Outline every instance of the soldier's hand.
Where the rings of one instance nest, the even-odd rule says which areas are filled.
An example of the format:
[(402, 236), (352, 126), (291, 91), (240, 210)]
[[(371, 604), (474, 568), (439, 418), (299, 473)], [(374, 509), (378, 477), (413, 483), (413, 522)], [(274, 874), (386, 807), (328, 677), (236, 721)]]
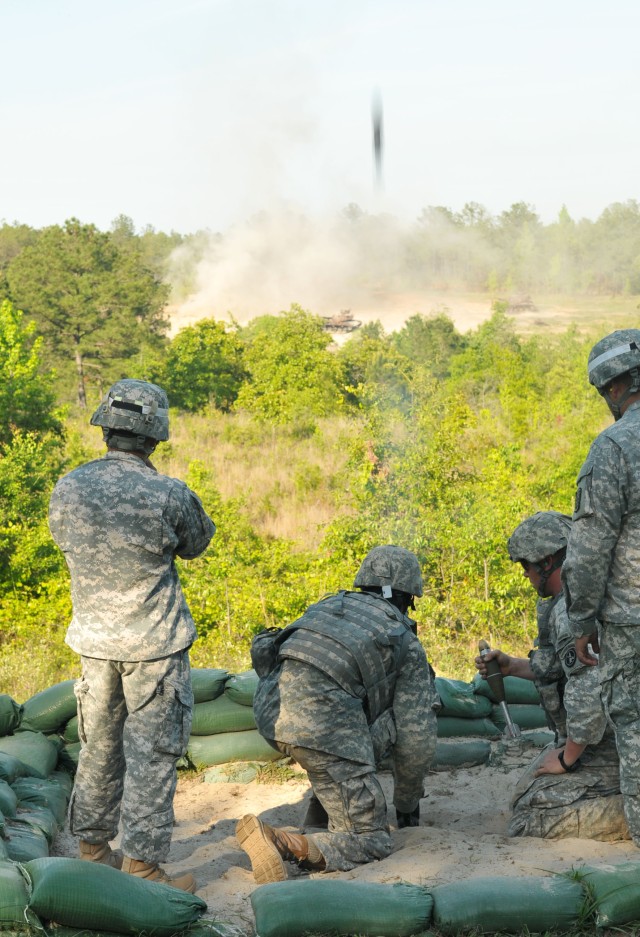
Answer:
[(588, 666), (596, 666), (598, 663), (598, 658), (594, 656), (589, 650), (589, 644), (595, 653), (599, 653), (599, 645), (597, 633), (590, 635), (582, 636), (576, 639), (575, 643), (576, 653), (579, 660), (584, 664)]
[(566, 773), (558, 758), (558, 749), (554, 749), (548, 752), (541, 764), (536, 771), (534, 776), (537, 777), (547, 774), (562, 774)]
[(505, 676), (510, 675), (511, 657), (498, 649), (494, 649), (487, 652), (484, 657), (478, 655), (475, 659), (475, 664), (478, 671), (483, 678), (487, 676), (486, 660), (497, 659), (501, 672)]

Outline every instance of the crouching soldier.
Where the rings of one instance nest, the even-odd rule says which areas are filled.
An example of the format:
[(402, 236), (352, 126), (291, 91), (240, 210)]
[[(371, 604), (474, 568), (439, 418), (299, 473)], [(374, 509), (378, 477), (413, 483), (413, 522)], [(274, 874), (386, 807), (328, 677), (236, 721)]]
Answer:
[[(502, 673), (535, 681), (551, 727), (555, 730), (556, 740), (536, 758), (518, 782), (513, 798), (509, 835), (551, 838), (574, 837), (611, 841), (628, 837), (620, 793), (619, 766), (614, 734), (608, 725), (600, 699), (597, 673), (578, 661), (569, 624), (561, 580), (561, 571), (571, 528), (571, 518), (554, 510), (537, 513), (520, 523), (507, 543), (511, 561), (522, 563), (524, 575), (540, 596), (537, 606), (538, 633), (534, 649), (526, 659), (513, 657), (496, 650), (486, 656), (498, 659)], [(486, 663), (478, 656), (475, 663), (482, 674), (486, 673)]]
[(306, 770), (312, 787), (315, 824), (325, 826), (327, 830), (305, 835), (267, 826), (254, 815), (243, 816), (235, 830), (240, 844), (248, 855), (258, 884), (287, 879), (285, 861), (293, 859), (308, 870), (345, 870), (389, 855), (392, 847), (385, 797), (375, 770), (384, 761), (391, 762), (394, 778), (394, 798), (398, 827), (417, 826), (424, 779), (435, 752), (437, 730), (434, 707), (438, 706), (432, 671), (407, 612), (423, 591), (419, 563), (412, 553), (397, 546), (381, 546), (369, 551), (353, 583), (357, 591), (340, 591), (309, 607), (302, 617), (279, 633), (256, 637), (251, 655), (260, 679), (253, 703), (258, 730), (280, 753), (291, 757)]

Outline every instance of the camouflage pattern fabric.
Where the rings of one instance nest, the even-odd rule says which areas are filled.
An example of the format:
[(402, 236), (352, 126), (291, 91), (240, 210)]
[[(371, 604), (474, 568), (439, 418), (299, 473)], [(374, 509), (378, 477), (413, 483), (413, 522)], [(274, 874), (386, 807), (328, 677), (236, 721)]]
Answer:
[(615, 729), (617, 746), (620, 760), (620, 787), (624, 800), (624, 810), (631, 835), (636, 846), (640, 846), (640, 629), (632, 626), (622, 626), (605, 622), (602, 626), (601, 633), (599, 667), (602, 696), (605, 710)]
[(572, 528), (563, 569), (563, 579), (571, 628), (575, 636), (589, 635), (597, 630), (597, 621), (612, 622), (623, 625), (640, 625), (640, 591), (637, 587), (637, 572), (640, 567), (640, 400), (630, 404), (621, 419), (606, 429), (597, 437), (579, 474)]
[[(565, 735), (578, 744), (587, 746), (580, 759), (580, 766), (577, 772), (534, 777), (535, 771), (553, 744), (537, 757), (518, 782), (512, 803), (512, 816), (509, 828), (509, 836), (578, 837), (612, 841), (629, 836), (620, 796), (620, 764), (613, 734), (600, 698), (600, 685), (598, 669), (581, 664), (577, 658), (564, 596), (561, 592), (556, 598), (538, 601), (539, 630), (545, 643), (544, 672), (541, 676), (556, 676), (562, 687), (562, 710), (566, 724)], [(561, 736), (562, 722), (558, 722), (557, 730)], [(533, 651), (532, 669), (538, 652)], [(552, 649), (555, 653), (555, 661), (549, 656)]]
[(183, 482), (160, 474), (134, 454), (110, 450), (103, 458), (84, 464), (59, 480), (51, 497), (49, 516), (50, 530), (70, 569), (73, 616), (65, 639), (72, 649), (82, 655), (114, 660), (139, 661), (164, 657), (190, 646), (197, 636), (193, 620), (183, 595), (174, 561), (176, 555), (188, 560), (203, 553), (216, 529), (197, 497)]
[(184, 650), (160, 660), (127, 663), (82, 657), (83, 674), (75, 689), (78, 703), (78, 727), (82, 745), (69, 811), (71, 832), (89, 842), (106, 842), (115, 838), (122, 813), (122, 848), (126, 856), (149, 862), (161, 862), (167, 860), (174, 822), (173, 801), (177, 779), (176, 760), (185, 753), (190, 732), (193, 701), (188, 653)]
[(587, 746), (581, 758), (581, 767), (575, 773), (534, 777), (535, 771), (553, 745), (547, 747), (538, 755), (518, 782), (512, 802), (512, 814), (508, 830), (508, 836), (534, 836), (544, 838), (584, 838), (606, 841), (629, 839), (629, 832), (623, 808), (623, 800), (620, 794), (618, 757), (613, 736), (609, 735), (598, 746)]
[[(394, 805), (398, 811), (410, 813), (417, 807), (422, 796), (424, 779), (435, 753), (437, 731), (435, 710), (438, 700), (433, 679), (424, 650), (407, 623), (408, 645), (399, 671), (395, 676), (391, 707), (383, 712), (369, 712), (364, 680), (357, 670), (346, 669), (353, 681), (350, 691), (321, 670), (321, 658), (315, 666), (304, 660), (284, 658), (270, 674), (260, 680), (254, 699), (254, 712), (259, 732), (281, 750), (294, 748), (305, 750), (304, 757), (314, 791), (329, 814), (330, 833), (313, 835), (327, 862), (327, 868), (346, 870), (362, 862), (388, 854), (391, 847), (384, 803), (374, 770), (385, 756), (391, 756), (394, 776)], [(379, 646), (371, 642), (380, 654), (388, 673), (394, 664), (393, 646)], [(397, 630), (397, 618), (385, 616), (386, 600), (369, 597), (381, 610), (390, 632)], [(350, 628), (348, 605), (343, 617), (336, 620), (336, 626), (344, 631)], [(314, 635), (307, 631), (306, 640)]]

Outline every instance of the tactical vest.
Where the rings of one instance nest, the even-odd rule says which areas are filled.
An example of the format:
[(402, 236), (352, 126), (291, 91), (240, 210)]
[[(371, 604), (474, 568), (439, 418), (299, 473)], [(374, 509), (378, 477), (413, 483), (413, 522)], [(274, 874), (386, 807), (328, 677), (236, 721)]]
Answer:
[(392, 705), (396, 679), (413, 638), (410, 619), (384, 599), (366, 593), (352, 592), (340, 592), (324, 599), (307, 609), (304, 615), (291, 626), (292, 633), (279, 647), (279, 657), (303, 661), (324, 672), (348, 693), (360, 697), (370, 725)]

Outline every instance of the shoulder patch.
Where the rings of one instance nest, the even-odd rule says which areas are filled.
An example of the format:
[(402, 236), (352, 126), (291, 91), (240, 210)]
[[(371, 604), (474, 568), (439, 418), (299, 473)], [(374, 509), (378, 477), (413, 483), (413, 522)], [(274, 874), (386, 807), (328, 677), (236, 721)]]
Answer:
[(582, 489), (578, 488), (576, 492), (574, 508), (574, 514), (578, 513), (580, 506), (582, 493)]
[(565, 652), (564, 659), (564, 663), (567, 669), (571, 669), (575, 664), (577, 659), (577, 655), (575, 647), (571, 647)]

